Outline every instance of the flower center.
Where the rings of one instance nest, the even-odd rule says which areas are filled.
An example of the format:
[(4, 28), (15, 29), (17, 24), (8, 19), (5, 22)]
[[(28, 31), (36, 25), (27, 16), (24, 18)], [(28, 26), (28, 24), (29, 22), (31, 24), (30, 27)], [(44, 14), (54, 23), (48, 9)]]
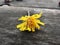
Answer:
[(27, 20), (27, 26), (30, 28), (34, 28), (35, 26), (35, 19), (31, 17), (30, 16)]

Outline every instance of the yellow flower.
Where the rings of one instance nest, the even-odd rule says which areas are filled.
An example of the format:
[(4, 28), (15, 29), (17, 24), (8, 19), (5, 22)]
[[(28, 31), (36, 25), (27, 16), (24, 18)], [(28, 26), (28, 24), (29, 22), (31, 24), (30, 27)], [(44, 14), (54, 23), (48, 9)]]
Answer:
[[(42, 16), (42, 12), (40, 14), (34, 14), (32, 16), (23, 16), (17, 20), (22, 20), (23, 22), (20, 24), (17, 25), (17, 28), (19, 28), (20, 31), (25, 31), (25, 30), (32, 31), (32, 32), (35, 32), (35, 28), (40, 29), (40, 25), (43, 25), (44, 26), (45, 24), (39, 20), (37, 19), (40, 18)], [(41, 24), (39, 25), (39, 24)]]

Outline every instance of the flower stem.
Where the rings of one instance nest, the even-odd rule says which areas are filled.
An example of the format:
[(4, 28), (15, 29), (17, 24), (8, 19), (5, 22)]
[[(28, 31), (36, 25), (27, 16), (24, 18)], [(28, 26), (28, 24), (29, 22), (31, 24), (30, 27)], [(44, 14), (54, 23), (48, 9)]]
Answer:
[(30, 11), (28, 11), (28, 16), (30, 16)]

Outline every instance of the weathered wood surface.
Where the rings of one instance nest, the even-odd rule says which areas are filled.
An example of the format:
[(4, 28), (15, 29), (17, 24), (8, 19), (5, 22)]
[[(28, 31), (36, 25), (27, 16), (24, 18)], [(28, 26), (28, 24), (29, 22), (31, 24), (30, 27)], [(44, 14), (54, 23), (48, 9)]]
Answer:
[[(59, 8), (59, 6), (58, 5), (60, 0), (24, 0), (20, 2), (21, 1), (12, 0), (10, 4), (12, 5), (10, 6), (17, 6), (18, 7), (23, 6), (36, 7), (48, 7), (55, 8)], [(0, 5), (3, 4), (4, 4), (4, 0), (0, 0)]]
[[(19, 7), (9, 7), (5, 6), (7, 7), (0, 7), (0, 45), (60, 45), (60, 10), (52, 9), (45, 9), (37, 8), (33, 8)], [(27, 11), (30, 10), (31, 10), (31, 14), (38, 13), (42, 10), (43, 11), (43, 15), (42, 15), (41, 19), (45, 24), (45, 26), (41, 26), (42, 30), (38, 30), (34, 33), (30, 32), (20, 32), (17, 28), (16, 30), (16, 25), (20, 23), (17, 19), (22, 16), (25, 15), (27, 15)]]

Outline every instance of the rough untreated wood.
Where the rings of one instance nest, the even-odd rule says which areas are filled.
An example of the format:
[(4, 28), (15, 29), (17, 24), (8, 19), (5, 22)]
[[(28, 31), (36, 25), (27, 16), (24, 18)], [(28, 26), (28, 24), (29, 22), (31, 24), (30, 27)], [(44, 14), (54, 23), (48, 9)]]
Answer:
[[(18, 1), (14, 0), (10, 0), (11, 2), (10, 1), (9, 5), (14, 6), (20, 7), (21, 6), (28, 6), (33, 7), (31, 6), (36, 7), (47, 7), (58, 8), (59, 6), (59, 2), (60, 0), (26, 0), (20, 1), (22, 0)], [(0, 0), (0, 5), (1, 7), (3, 3), (4, 5), (4, 0)], [(8, 5), (8, 4), (7, 3), (7, 5)]]
[[(0, 7), (0, 45), (60, 45), (60, 10), (52, 9), (45, 9), (37, 8), (33, 8), (19, 7)], [(31, 14), (38, 13), (41, 11), (43, 12), (43, 14), (41, 18), (41, 19), (45, 24), (45, 26), (41, 26), (42, 30), (36, 30), (36, 32), (35, 33), (29, 32), (20, 32), (17, 28), (16, 30), (16, 25), (20, 23), (21, 22), (17, 20), (18, 18), (24, 15), (27, 15), (27, 11), (30, 10), (31, 10)]]

